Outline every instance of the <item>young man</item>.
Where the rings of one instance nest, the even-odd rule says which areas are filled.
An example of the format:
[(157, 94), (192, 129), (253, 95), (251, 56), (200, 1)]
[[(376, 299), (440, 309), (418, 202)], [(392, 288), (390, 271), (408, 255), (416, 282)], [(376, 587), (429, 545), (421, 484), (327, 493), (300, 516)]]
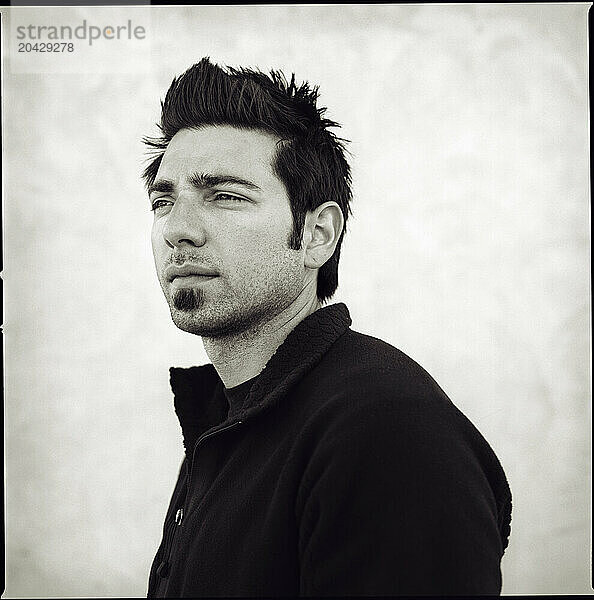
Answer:
[(499, 594), (501, 587), (500, 563), (510, 532), (511, 495), (502, 468), (488, 444), (420, 365), (386, 342), (351, 331), (349, 312), (344, 304), (322, 306), (336, 290), (339, 253), (351, 202), (350, 175), (342, 141), (328, 130), (337, 124), (323, 117), (324, 109), (316, 107), (317, 89), (285, 81), (283, 74), (220, 68), (204, 59), (173, 81), (162, 107), (161, 138), (145, 140), (156, 153), (144, 174), (154, 215), (152, 242), (158, 276), (175, 325), (201, 337), (212, 365), (170, 370), (175, 407), (182, 429), (185, 457), (165, 520), (163, 538), (149, 575), (149, 597), (449, 594)]

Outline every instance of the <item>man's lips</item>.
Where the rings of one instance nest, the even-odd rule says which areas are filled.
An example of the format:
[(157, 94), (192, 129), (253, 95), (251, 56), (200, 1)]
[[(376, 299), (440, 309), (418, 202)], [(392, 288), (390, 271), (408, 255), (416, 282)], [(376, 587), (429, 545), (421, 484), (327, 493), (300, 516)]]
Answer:
[(165, 278), (170, 282), (179, 277), (214, 277), (219, 276), (219, 273), (211, 268), (190, 264), (186, 264), (182, 265), (170, 265), (165, 268)]

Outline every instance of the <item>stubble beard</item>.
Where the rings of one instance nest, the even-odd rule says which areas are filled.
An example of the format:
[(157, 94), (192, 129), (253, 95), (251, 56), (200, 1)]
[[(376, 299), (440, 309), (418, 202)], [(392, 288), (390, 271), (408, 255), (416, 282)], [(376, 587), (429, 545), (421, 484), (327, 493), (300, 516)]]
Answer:
[(301, 288), (298, 281), (293, 280), (290, 285), (286, 279), (283, 286), (275, 287), (259, 297), (259, 301), (253, 302), (256, 290), (251, 290), (237, 296), (232, 295), (227, 298), (209, 298), (203, 289), (191, 287), (176, 289), (168, 298), (172, 320), (179, 329), (201, 337), (214, 339), (229, 338), (259, 329), (266, 322), (281, 312), (296, 298)]
[(204, 338), (218, 339), (236, 336), (250, 330), (256, 329), (263, 323), (282, 310), (282, 304), (275, 301), (270, 297), (264, 305), (250, 306), (245, 304), (238, 306), (219, 301), (215, 304), (207, 301), (203, 290), (194, 288), (180, 288), (173, 293), (170, 300), (170, 310), (173, 322), (179, 329)]
[(190, 288), (180, 288), (173, 293), (170, 305), (172, 320), (178, 328), (189, 333), (203, 337), (219, 338), (233, 335), (241, 331), (254, 326), (259, 320), (247, 318), (240, 310), (232, 311), (218, 310), (214, 316), (211, 311), (204, 309), (201, 315), (200, 311), (205, 305), (205, 295), (202, 289)]

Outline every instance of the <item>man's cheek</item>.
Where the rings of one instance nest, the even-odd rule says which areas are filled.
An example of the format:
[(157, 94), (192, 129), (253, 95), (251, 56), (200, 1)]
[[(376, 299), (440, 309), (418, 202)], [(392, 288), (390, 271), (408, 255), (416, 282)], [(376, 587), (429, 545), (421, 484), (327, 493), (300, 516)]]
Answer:
[(157, 260), (159, 244), (158, 246), (158, 237), (157, 233), (153, 227), (153, 229), (151, 233), (151, 246), (153, 254), (155, 261)]

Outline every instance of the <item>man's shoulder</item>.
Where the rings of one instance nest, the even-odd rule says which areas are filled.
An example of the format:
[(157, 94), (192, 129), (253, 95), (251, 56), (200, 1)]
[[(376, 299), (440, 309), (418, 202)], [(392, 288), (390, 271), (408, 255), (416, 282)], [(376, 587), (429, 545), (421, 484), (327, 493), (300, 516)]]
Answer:
[(405, 440), (409, 448), (427, 444), (435, 449), (448, 447), (471, 448), (490, 462), (494, 459), (493, 451), (478, 429), (459, 409), (430, 374), (414, 360), (403, 352), (385, 341), (349, 329), (333, 346), (312, 374), (308, 386), (316, 398), (309, 407), (311, 420), (322, 430), (334, 430), (339, 438), (350, 439), (352, 435), (375, 438), (373, 443), (379, 440), (377, 432), (382, 432), (385, 443), (392, 446)]
[(398, 348), (381, 339), (349, 329), (333, 345), (318, 366), (316, 370), (316, 378), (332, 387), (335, 391), (357, 396), (360, 401), (376, 401), (386, 399), (414, 402), (430, 402), (449, 407), (453, 404), (433, 377), (417, 362)]
[(429, 373), (408, 355), (385, 341), (349, 329), (333, 346), (312, 375), (322, 393), (310, 415), (309, 426), (317, 432), (321, 448), (333, 447), (333, 453), (327, 452), (325, 457), (343, 455), (355, 461), (355, 455), (368, 455), (381, 456), (384, 463), (394, 466), (405, 460), (426, 474), (439, 467), (459, 480), (487, 478), (499, 502), (509, 497), (509, 490), (503, 470), (493, 450), (477, 428), (455, 405)]

